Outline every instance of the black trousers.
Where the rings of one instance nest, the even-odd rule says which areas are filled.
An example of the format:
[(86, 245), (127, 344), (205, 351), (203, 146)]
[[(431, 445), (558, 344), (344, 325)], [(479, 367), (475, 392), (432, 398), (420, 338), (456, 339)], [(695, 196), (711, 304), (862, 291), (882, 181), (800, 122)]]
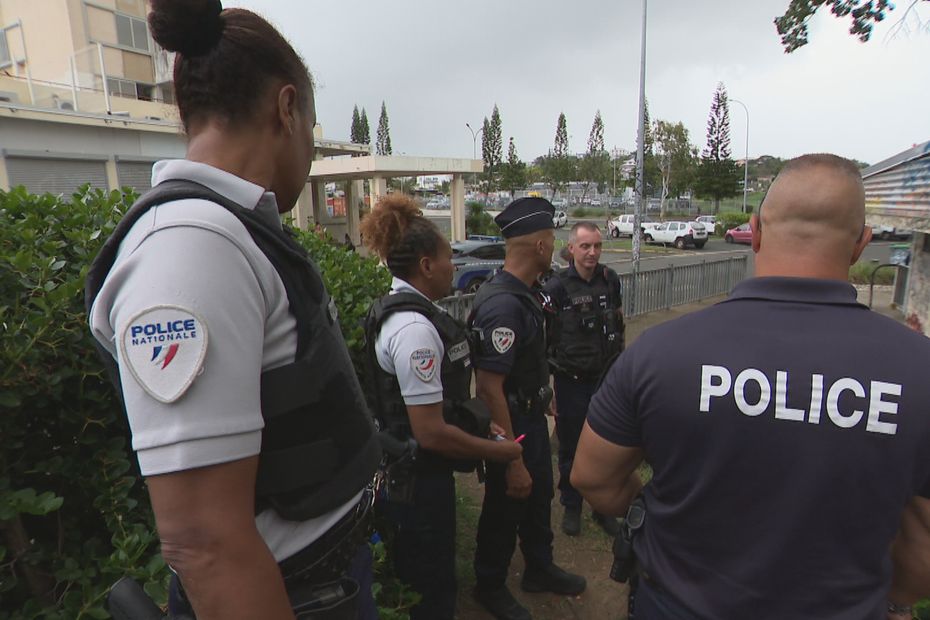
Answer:
[(558, 458), (560, 503), (567, 508), (581, 509), (583, 499), (580, 494), (570, 483), (570, 475), (578, 442), (585, 422), (588, 406), (597, 386), (597, 381), (576, 380), (556, 373), (554, 383), (557, 409), (556, 430), (559, 441)]
[(551, 502), (554, 494), (551, 455), (548, 428), (545, 415), (511, 417), (515, 435), (526, 434), (523, 443), (523, 461), (533, 480), (530, 496), (522, 501), (506, 496), (505, 464), (488, 463), (484, 499), (478, 526), (476, 552), (474, 566), (478, 588), (493, 589), (504, 586), (519, 533), (521, 550), (527, 566), (546, 567), (552, 563), (552, 546), (553, 536), (550, 520)]
[(412, 504), (400, 504), (389, 501), (385, 503), (385, 512), (394, 529), (394, 538), (391, 549), (393, 565), (397, 577), (423, 596), (421, 602), (411, 610), (410, 620), (450, 620), (454, 619), (457, 586), (455, 574), (456, 526), (454, 477), (450, 468), (423, 468), (417, 470)]

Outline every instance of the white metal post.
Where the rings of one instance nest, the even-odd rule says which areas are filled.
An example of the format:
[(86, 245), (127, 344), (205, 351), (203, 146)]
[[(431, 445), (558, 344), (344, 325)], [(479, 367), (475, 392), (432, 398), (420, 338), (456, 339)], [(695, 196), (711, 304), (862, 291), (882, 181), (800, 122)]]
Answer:
[(73, 53), (69, 58), (69, 62), (71, 75), (71, 86), (73, 107), (75, 111), (79, 111), (79, 106), (77, 92), (77, 84), (76, 65)]
[(105, 99), (105, 103), (107, 114), (111, 113), (110, 94), (107, 81), (107, 77), (105, 68), (105, 64), (102, 44), (98, 42), (97, 46), (100, 69)]
[(637, 312), (635, 299), (636, 293), (636, 276), (639, 272), (641, 243), (639, 234), (642, 220), (642, 216), (645, 209), (644, 150), (645, 124), (645, 90), (647, 0), (643, 0), (641, 43), (641, 56), (639, 102), (639, 113), (637, 151), (637, 195), (634, 207), (634, 222), (632, 240), (634, 285), (631, 292), (633, 313)]
[[(20, 34), (22, 50), (28, 89), (30, 97), (31, 104), (35, 106), (35, 94), (30, 70), (22, 20), (20, 19), (16, 21)], [(13, 59), (14, 65), (18, 65), (17, 59)]]
[(744, 180), (743, 197), (742, 212), (746, 214), (747, 208), (748, 178), (749, 132), (749, 124), (750, 122), (748, 108), (742, 101), (733, 98), (729, 98), (729, 100), (739, 104), (743, 107), (746, 115), (746, 130), (745, 149), (744, 172)]

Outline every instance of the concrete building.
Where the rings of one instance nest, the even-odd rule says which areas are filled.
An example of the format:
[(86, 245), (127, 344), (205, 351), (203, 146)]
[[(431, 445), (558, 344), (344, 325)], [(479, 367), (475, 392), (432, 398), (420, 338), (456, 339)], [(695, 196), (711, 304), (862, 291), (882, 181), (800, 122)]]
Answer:
[[(185, 156), (185, 140), (181, 130), (171, 80), (173, 57), (152, 40), (147, 26), (148, 0), (0, 0), (0, 191), (21, 184), (34, 193), (70, 194), (84, 182), (107, 191), (127, 186), (143, 192), (150, 187), (151, 166), (157, 160)], [(297, 225), (304, 227), (320, 221), (340, 240), (345, 233), (358, 245), (359, 200), (349, 200), (347, 214), (335, 217), (327, 213), (325, 183), (336, 181), (349, 199), (360, 196), (362, 181), (370, 180), (372, 204), (386, 189), (386, 177), (453, 174), (453, 188), (461, 184), (461, 174), (482, 171), (481, 160), (438, 160), (434, 158), (371, 158), (371, 146), (326, 139), (319, 124), (314, 130), (318, 159), (308, 184), (292, 214)], [(464, 239), (464, 190), (453, 203), (456, 239)]]
[(930, 337), (930, 141), (917, 145), (862, 171), (866, 194), (867, 223), (875, 227), (884, 226), (913, 231), (913, 238), (910, 245), (909, 266), (899, 269), (896, 300), (910, 326)]

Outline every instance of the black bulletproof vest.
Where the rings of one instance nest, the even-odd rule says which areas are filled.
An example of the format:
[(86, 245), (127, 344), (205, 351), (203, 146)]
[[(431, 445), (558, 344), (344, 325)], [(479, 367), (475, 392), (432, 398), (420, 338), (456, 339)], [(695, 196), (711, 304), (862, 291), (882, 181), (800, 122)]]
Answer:
[[(520, 283), (496, 275), (481, 286), (477, 292), (469, 319), (469, 326), (472, 327), (480, 307), (494, 297), (507, 294), (516, 296), (527, 313), (531, 318), (529, 322), (539, 327), (517, 337), (514, 363), (503, 384), (512, 413), (530, 413), (541, 390), (549, 386), (549, 372), (546, 354), (545, 317), (540, 300)], [(491, 351), (492, 344), (486, 338), (484, 332), (478, 332), (477, 336), (484, 351)], [(516, 403), (518, 410), (512, 410)]]
[(564, 269), (555, 275), (555, 284), (560, 290), (560, 303), (551, 333), (550, 349), (556, 369), (585, 379), (596, 379), (623, 347), (623, 328), (622, 317), (619, 311), (621, 302), (619, 277), (613, 270), (603, 267), (596, 270), (591, 282), (587, 283), (571, 275), (569, 269)]
[[(302, 247), (288, 233), (263, 221), (256, 213), (199, 184), (190, 181), (174, 180), (163, 182), (143, 195), (126, 213), (90, 267), (85, 286), (85, 302), (88, 314), (114, 262), (121, 242), (137, 220), (153, 206), (183, 199), (205, 199), (220, 205), (238, 218), (281, 277), (297, 327), (297, 350), (294, 363), (264, 371), (261, 377), (261, 406), (264, 425), (256, 487), (256, 512), (272, 506), (283, 519), (300, 521), (319, 516), (349, 501), (373, 478), (382, 457), (370, 415), (341, 334), (333, 302), (324, 287), (320, 272)], [(98, 344), (98, 349), (117, 390), (121, 390), (116, 360)]]
[[(408, 291), (384, 296), (372, 304), (365, 322), (365, 331), (368, 371), (366, 379), (366, 392), (383, 431), (402, 441), (412, 437), (407, 411), (396, 376), (383, 370), (377, 360), (375, 344), (384, 322), (396, 312), (412, 311), (423, 315), (437, 330), (445, 351), (439, 369), (443, 392), (443, 420), (477, 436), (487, 437), (488, 428), (463, 409), (472, 406), (471, 391), (472, 371), (468, 333), (465, 325), (437, 307), (421, 295)], [(421, 461), (426, 466), (447, 466), (462, 471), (472, 471), (478, 462), (447, 459), (436, 454), (423, 451)]]

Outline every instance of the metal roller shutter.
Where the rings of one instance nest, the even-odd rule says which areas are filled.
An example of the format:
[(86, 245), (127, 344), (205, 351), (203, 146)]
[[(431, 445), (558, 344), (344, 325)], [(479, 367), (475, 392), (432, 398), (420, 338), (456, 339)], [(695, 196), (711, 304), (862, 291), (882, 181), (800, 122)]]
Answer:
[(146, 162), (141, 162), (119, 161), (117, 165), (118, 176), (120, 187), (132, 187), (140, 194), (151, 188), (152, 163)]
[(24, 185), (29, 192), (37, 194), (48, 193), (70, 196), (77, 188), (85, 183), (89, 183), (92, 187), (107, 190), (105, 161), (86, 161), (63, 159), (49, 159), (25, 157), (7, 157), (6, 164), (11, 186)]

